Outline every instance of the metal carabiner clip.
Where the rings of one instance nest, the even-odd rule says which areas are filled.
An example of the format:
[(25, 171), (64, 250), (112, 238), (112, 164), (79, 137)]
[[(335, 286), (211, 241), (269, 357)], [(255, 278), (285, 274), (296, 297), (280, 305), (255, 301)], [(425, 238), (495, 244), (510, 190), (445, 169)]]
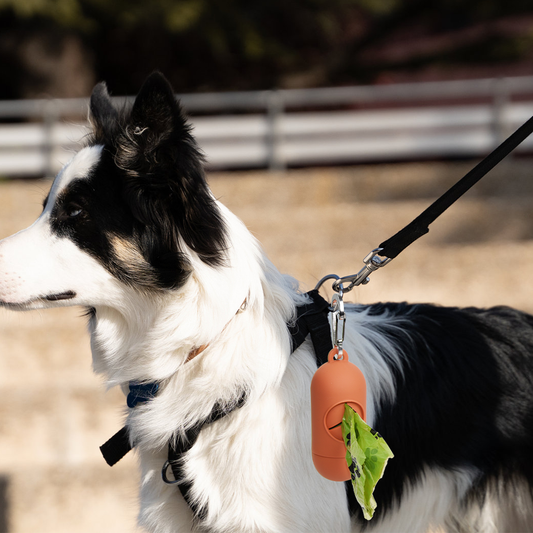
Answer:
[(345, 324), (346, 320), (344, 308), (343, 293), (342, 287), (340, 287), (338, 293), (333, 294), (331, 303), (332, 321), (332, 342), (334, 347), (338, 348), (338, 357), (342, 358), (343, 352), (343, 347), (345, 332)]
[[(349, 292), (356, 286), (367, 284), (370, 280), (369, 275), (380, 268), (388, 264), (392, 259), (387, 257), (385, 258), (380, 257), (379, 253), (383, 248), (376, 248), (369, 253), (363, 260), (365, 265), (357, 274), (340, 278), (335, 281), (332, 286), (333, 290), (338, 291), (342, 286), (345, 293)], [(345, 283), (349, 283), (348, 287), (343, 287), (343, 284)]]

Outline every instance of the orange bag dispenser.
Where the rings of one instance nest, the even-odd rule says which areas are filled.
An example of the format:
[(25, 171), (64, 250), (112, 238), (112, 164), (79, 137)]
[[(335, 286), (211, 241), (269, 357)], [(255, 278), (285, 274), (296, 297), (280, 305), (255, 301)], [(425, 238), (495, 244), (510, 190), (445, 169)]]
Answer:
[(323, 477), (335, 481), (348, 481), (351, 476), (346, 459), (346, 449), (342, 434), (341, 424), (345, 408), (345, 403), (349, 404), (359, 415), (362, 419), (366, 421), (366, 382), (363, 374), (359, 368), (349, 361), (347, 352), (342, 349), (342, 359), (334, 359), (339, 354), (339, 350), (336, 346), (328, 353), (328, 361), (318, 368), (311, 382), (312, 447), (312, 455), (314, 464), (317, 470)]

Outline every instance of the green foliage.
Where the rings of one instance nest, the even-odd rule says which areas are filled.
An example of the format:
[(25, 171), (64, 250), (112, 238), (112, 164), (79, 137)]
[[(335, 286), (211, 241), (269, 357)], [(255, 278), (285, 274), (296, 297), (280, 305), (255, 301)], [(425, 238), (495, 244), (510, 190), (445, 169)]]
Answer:
[(494, 17), (525, 10), (531, 8), (529, 0), (508, 0), (504, 3), (499, 0), (471, 0), (466, 3), (462, 0), (434, 0), (430, 3), (413, 0), (229, 0), (13, 0), (0, 0), (0, 12), (10, 10), (19, 18), (37, 17), (49, 19), (66, 27), (87, 30), (107, 22), (128, 27), (136, 27), (151, 23), (158, 23), (169, 32), (176, 33), (198, 29), (206, 19), (223, 26), (230, 20), (234, 29), (241, 30), (250, 24), (255, 28), (256, 37), (261, 34), (260, 17), (266, 15), (284, 18), (298, 12), (306, 24), (311, 16), (323, 30), (335, 31), (346, 14), (356, 12), (363, 18), (398, 17), (413, 5), (425, 11), (429, 9), (436, 13), (453, 13), (459, 16)]
[[(405, 35), (411, 27), (429, 36), (510, 15), (533, 10), (530, 0), (432, 0), (280, 0), (0, 0), (0, 27), (11, 29), (19, 24), (20, 28), (54, 33), (54, 27), (81, 37), (93, 55), (98, 78), (105, 79), (120, 92), (134, 91), (148, 72), (156, 68), (165, 71), (178, 91), (266, 88), (290, 84), (287, 80), (293, 76), (308, 75), (306, 83), (314, 85), (345, 83), (371, 82), (384, 70), (424, 68), (423, 65), (514, 60), (531, 54), (533, 45), (529, 35), (503, 36), (489, 34), (475, 42), (453, 46), (448, 50), (426, 53), (422, 49), (399, 64), (393, 64), (386, 58), (377, 63), (364, 61), (365, 51), (386, 46), (388, 39), (396, 34)], [(0, 32), (0, 53), (3, 38)]]
[(80, 28), (87, 25), (87, 19), (83, 16), (81, 6), (79, 0), (0, 0), (0, 11), (11, 10), (18, 17), (24, 19), (32, 17), (38, 17), (47, 18), (63, 26)]

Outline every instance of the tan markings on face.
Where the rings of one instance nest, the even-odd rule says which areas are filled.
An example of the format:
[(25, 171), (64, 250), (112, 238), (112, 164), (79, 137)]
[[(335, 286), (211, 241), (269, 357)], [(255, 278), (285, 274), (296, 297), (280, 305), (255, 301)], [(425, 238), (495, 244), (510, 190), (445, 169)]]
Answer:
[(112, 247), (117, 265), (121, 267), (121, 270), (127, 274), (136, 284), (143, 285), (148, 285), (152, 286), (158, 282), (153, 267), (148, 263), (134, 244), (127, 240), (115, 235), (111, 235), (109, 239)]

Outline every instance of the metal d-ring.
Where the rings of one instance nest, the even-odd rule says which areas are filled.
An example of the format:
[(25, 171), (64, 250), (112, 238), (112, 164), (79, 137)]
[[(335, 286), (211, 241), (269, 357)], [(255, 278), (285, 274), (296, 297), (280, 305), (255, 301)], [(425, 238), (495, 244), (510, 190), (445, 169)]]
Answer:
[(330, 274), (325, 276), (319, 281), (315, 287), (315, 290), (319, 290), (320, 288), (327, 280), (332, 279), (338, 280), (341, 278), (340, 277), (334, 274)]
[(162, 468), (162, 469), (161, 473), (163, 482), (167, 484), (172, 485), (178, 484), (182, 481), (180, 480), (175, 480), (177, 479), (172, 480), (168, 478), (167, 471), (168, 473), (168, 468), (172, 466), (169, 460), (166, 460)]

